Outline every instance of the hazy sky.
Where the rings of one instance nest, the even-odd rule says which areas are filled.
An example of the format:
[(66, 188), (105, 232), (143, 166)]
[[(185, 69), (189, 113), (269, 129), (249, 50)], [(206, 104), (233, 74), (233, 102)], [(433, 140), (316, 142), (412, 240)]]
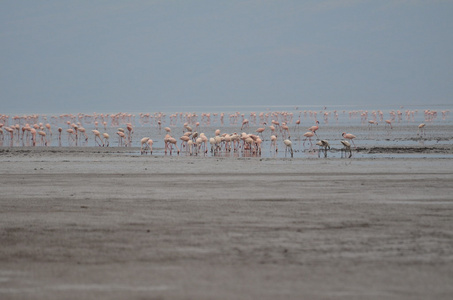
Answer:
[(185, 0), (177, 1), (165, 0), (131, 1), (106, 0), (70, 1), (0, 0), (0, 113), (153, 112), (162, 110), (195, 111), (199, 107), (259, 105), (372, 105), (453, 104), (453, 0), (419, 0), (396, 1), (377, 0), (285, 1)]

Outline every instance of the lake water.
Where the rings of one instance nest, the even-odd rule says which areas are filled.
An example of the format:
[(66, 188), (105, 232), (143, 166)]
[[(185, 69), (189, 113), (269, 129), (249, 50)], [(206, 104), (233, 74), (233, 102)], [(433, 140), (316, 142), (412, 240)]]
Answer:
[[(342, 154), (342, 132), (355, 134), (353, 153), (353, 157), (440, 157), (452, 157), (451, 151), (425, 151), (421, 153), (402, 149), (414, 147), (415, 149), (437, 147), (447, 149), (453, 145), (453, 123), (450, 112), (453, 105), (439, 105), (430, 107), (415, 106), (392, 108), (388, 107), (363, 109), (349, 106), (323, 107), (284, 106), (278, 107), (242, 107), (238, 109), (231, 107), (180, 107), (181, 111), (150, 112), (138, 113), (82, 114), (38, 115), (34, 118), (26, 118), (25, 116), (3, 115), (0, 121), (3, 125), (3, 135), (0, 143), (1, 147), (16, 147), (31, 146), (31, 137), (15, 133), (12, 141), (4, 128), (17, 124), (21, 127), (27, 124), (51, 124), (52, 136), (47, 131), (48, 147), (97, 147), (92, 130), (96, 128), (102, 133), (107, 132), (110, 136), (110, 147), (122, 146), (117, 133), (119, 128), (123, 128), (127, 136), (126, 123), (131, 123), (133, 128), (131, 132), (130, 155), (141, 155), (135, 147), (140, 147), (140, 138), (149, 137), (153, 140), (153, 155), (165, 155), (164, 148), (165, 127), (170, 128), (172, 136), (178, 140), (178, 147), (182, 147), (180, 137), (186, 132), (185, 123), (199, 133), (204, 133), (209, 138), (214, 136), (217, 129), (222, 133), (247, 133), (256, 134), (257, 128), (266, 128), (260, 136), (263, 140), (261, 154), (252, 153), (248, 151), (228, 152), (223, 151), (215, 154), (220, 156), (235, 157), (259, 156), (264, 157), (291, 157), (285, 150), (284, 139), (289, 137), (293, 143), (294, 157), (305, 158), (317, 158), (325, 154), (318, 152), (317, 140), (324, 139), (329, 141), (331, 148), (327, 157), (339, 158)], [(78, 141), (74, 141), (66, 131), (70, 126), (68, 122), (85, 128), (88, 141), (80, 133)], [(319, 120), (319, 128), (311, 142), (302, 135), (314, 124)], [(278, 152), (272, 151), (270, 139), (271, 134), (277, 135)], [(393, 151), (368, 151), (379, 147), (393, 149)], [(270, 130), (273, 120), (280, 123), (274, 131)], [(44, 147), (38, 135), (35, 147)], [(284, 122), (290, 128), (286, 131), (280, 128)], [(189, 155), (185, 149), (181, 149), (180, 156)], [(60, 140), (57, 130), (59, 126), (63, 129)], [(418, 127), (422, 122), (426, 125), (421, 132)], [(199, 153), (204, 156), (214, 156), (209, 150), (207, 154)], [(249, 122), (241, 126), (246, 118)], [(391, 119), (391, 126), (385, 122)], [(177, 155), (175, 150), (171, 155)]]

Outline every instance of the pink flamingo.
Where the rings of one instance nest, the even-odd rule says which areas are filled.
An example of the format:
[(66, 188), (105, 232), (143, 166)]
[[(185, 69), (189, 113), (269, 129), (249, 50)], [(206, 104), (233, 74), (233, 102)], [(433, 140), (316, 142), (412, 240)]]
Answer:
[(103, 133), (102, 136), (103, 134), (104, 141), (104, 145), (105, 147), (109, 147), (109, 137), (110, 137), (108, 133)]
[(52, 135), (51, 126), (48, 122), (45, 126), (47, 129), (49, 133), (51, 139), (52, 139)]
[(386, 124), (386, 126), (389, 125), (391, 130), (392, 129), (393, 129), (391, 120), (385, 120)]
[(353, 140), (355, 137), (356, 139), (356, 136), (352, 134), (343, 132), (342, 135), (345, 138), (349, 140), (353, 143), (354, 147), (356, 146)]
[[(118, 142), (118, 146), (121, 147), (123, 144), (123, 139), (126, 139), (126, 136), (124, 132), (120, 130), (122, 128), (119, 128), (117, 132), (118, 138), (119, 138)], [(125, 145), (127, 148), (127, 141), (125, 141)]]
[(248, 127), (249, 123), (249, 120), (248, 119), (244, 119), (242, 123), (241, 129), (242, 131), (244, 127)]
[(38, 131), (39, 136), (40, 134), (41, 140), (41, 145), (47, 146), (47, 142), (46, 133), (44, 131), (40, 130), (41, 131)]
[(310, 131), (314, 133), (314, 135), (318, 136), (317, 135), (316, 132), (319, 128), (319, 122), (320, 121), (316, 120), (316, 125), (312, 126), (309, 128), (307, 129)]
[(184, 135), (180, 137), (181, 143), (181, 147), (180, 145), (181, 149), (182, 149), (186, 148), (186, 152), (188, 149), (187, 144), (190, 139), (191, 141), (191, 138), (189, 136), (185, 135)]
[(146, 154), (147, 150), (149, 149), (149, 145), (148, 142), (150, 138), (149, 137), (145, 137), (140, 140), (141, 146), (141, 155)]
[(299, 118), (300, 119), (296, 120), (295, 124), (296, 124), (294, 129), (295, 133), (297, 129), (298, 130), (300, 127), (301, 122), (300, 118), (300, 114), (299, 113)]
[(177, 140), (175, 138), (171, 137), (168, 140), (168, 141), (170, 144), (170, 156), (172, 153), (173, 144), (175, 146), (177, 150), (177, 154), (181, 153), (180, 152), (180, 150), (177, 145)]
[(286, 134), (284, 134), (285, 130), (288, 135), (288, 139), (289, 137), (289, 128), (286, 123), (282, 123), (281, 128), (280, 126), (284, 139), (286, 136)]
[(35, 146), (36, 144), (36, 129), (32, 128), (30, 130), (32, 137), (32, 146)]
[[(101, 147), (101, 142), (103, 147), (104, 145), (104, 144), (102, 140), (100, 132), (97, 130), (92, 130), (92, 131), (95, 136), (95, 143), (97, 143), (99, 147), (100, 145)], [(99, 138), (99, 142), (98, 140)]]
[(150, 154), (152, 155), (153, 147), (152, 149), (153, 144), (153, 140), (151, 139), (148, 140), (148, 145), (150, 150)]
[(82, 127), (79, 127), (79, 133), (80, 131), (82, 135), (83, 134), (85, 138), (85, 141), (88, 141), (88, 137), (86, 133), (86, 129)]
[(370, 130), (372, 126), (373, 125), (378, 125), (378, 122), (373, 120), (368, 120), (369, 128)]
[(71, 141), (71, 139), (73, 143), (75, 141), (74, 134), (74, 130), (72, 129), (67, 129), (66, 131), (68, 134), (68, 145), (72, 145)]
[(258, 135), (263, 133), (265, 130), (265, 128), (263, 127), (259, 128), (256, 130), (256, 131)]
[(130, 146), (132, 144), (132, 140), (133, 128), (131, 123), (127, 123), (126, 126), (126, 127), (128, 131), (128, 136), (127, 140)]
[(58, 129), (59, 134), (58, 139), (60, 148), (61, 146), (61, 138), (62, 130), (63, 130), (60, 126)]
[(277, 140), (277, 136), (276, 135), (272, 135), (270, 139), (271, 139), (271, 144), (270, 146), (272, 151), (273, 148), (275, 152), (278, 152)]
[(303, 145), (305, 145), (306, 140), (309, 139), (311, 146), (312, 144), (311, 138), (315, 135), (315, 132), (313, 131), (309, 131), (305, 133), (304, 133), (303, 137), (304, 135), (305, 137)]

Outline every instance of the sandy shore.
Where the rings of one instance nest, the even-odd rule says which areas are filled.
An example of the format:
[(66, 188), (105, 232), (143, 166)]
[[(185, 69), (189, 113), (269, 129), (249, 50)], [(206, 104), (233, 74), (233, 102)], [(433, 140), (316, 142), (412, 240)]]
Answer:
[(452, 299), (453, 292), (453, 158), (339, 159), (206, 158), (126, 155), (125, 150), (86, 148), (81, 150), (55, 149), (32, 150), (19, 148), (0, 152), (0, 299)]

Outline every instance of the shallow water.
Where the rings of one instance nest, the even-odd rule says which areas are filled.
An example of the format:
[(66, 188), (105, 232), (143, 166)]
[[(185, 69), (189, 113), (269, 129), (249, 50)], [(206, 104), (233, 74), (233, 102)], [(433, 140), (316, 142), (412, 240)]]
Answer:
[[(265, 131), (260, 135), (263, 140), (261, 154), (248, 151), (208, 153), (199, 152), (199, 156), (242, 157), (253, 157), (278, 158), (291, 157), (290, 153), (285, 151), (283, 140), (288, 134), (293, 144), (293, 158), (324, 158), (324, 153), (319, 151), (316, 141), (322, 139), (329, 140), (331, 149), (326, 156), (330, 158), (339, 158), (343, 156), (341, 140), (343, 132), (355, 134), (353, 153), (354, 158), (430, 157), (452, 158), (453, 123), (448, 106), (437, 107), (437, 116), (424, 114), (425, 109), (401, 110), (401, 115), (395, 114), (398, 110), (394, 109), (382, 110), (381, 116), (378, 110), (373, 111), (357, 110), (333, 109), (303, 110), (295, 108), (284, 111), (256, 110), (256, 120), (250, 110), (234, 113), (237, 120), (231, 119), (232, 112), (226, 113), (222, 123), (219, 112), (212, 112), (209, 121), (204, 112), (190, 113), (178, 113), (172, 112), (157, 114), (150, 114), (150, 118), (142, 117), (138, 114), (127, 114), (120, 120), (113, 122), (111, 117), (100, 118), (99, 116), (95, 119), (82, 114), (80, 118), (41, 116), (34, 121), (38, 123), (51, 123), (53, 134), (47, 134), (48, 140), (47, 146), (56, 147), (94, 147), (98, 145), (92, 132), (95, 127), (94, 120), (100, 123), (98, 128), (101, 133), (105, 132), (110, 135), (110, 146), (121, 146), (117, 133), (119, 127), (126, 129), (127, 122), (133, 124), (132, 138), (129, 147), (140, 147), (140, 138), (149, 136), (153, 141), (153, 155), (165, 155), (164, 146), (165, 127), (170, 127), (172, 136), (178, 140), (178, 147), (182, 147), (179, 138), (186, 130), (183, 125), (187, 121), (194, 131), (205, 133), (208, 138), (213, 137), (216, 129), (220, 129), (221, 133), (243, 132), (256, 134), (257, 127), (266, 127)], [(0, 147), (16, 147), (31, 146), (31, 136), (22, 138), (17, 134), (12, 141), (6, 133), (0, 141)], [(78, 123), (87, 130), (87, 140), (80, 135), (77, 141), (71, 140), (67, 132), (69, 119), (72, 123)], [(303, 134), (315, 123), (315, 119), (319, 121), (319, 128), (315, 137), (311, 141), (305, 140)], [(269, 126), (274, 119), (281, 123), (287, 121), (289, 133), (277, 129), (272, 133)], [(270, 139), (271, 133), (278, 136), (278, 152), (271, 151)], [(5, 126), (16, 124), (24, 125), (26, 120), (10, 118), (5, 122)], [(420, 132), (418, 126), (421, 122), (426, 124), (424, 132)], [(243, 119), (249, 119), (249, 125), (241, 129)], [(38, 135), (36, 147), (44, 147)], [(384, 121), (393, 118), (392, 128)], [(131, 149), (130, 155), (140, 155), (140, 152)], [(180, 156), (189, 155), (185, 149), (181, 149)], [(57, 130), (58, 126), (63, 129), (60, 139)], [(105, 128), (101, 125), (103, 120), (109, 121)], [(440, 151), (430, 151), (431, 147), (439, 147)], [(368, 120), (374, 120), (379, 125), (369, 124)], [(187, 114), (196, 114), (197, 117), (188, 118)], [(177, 155), (175, 149), (171, 155)], [(300, 125), (295, 124), (299, 118)], [(160, 127), (157, 120), (161, 122)], [(196, 126), (197, 121), (200, 125)]]

